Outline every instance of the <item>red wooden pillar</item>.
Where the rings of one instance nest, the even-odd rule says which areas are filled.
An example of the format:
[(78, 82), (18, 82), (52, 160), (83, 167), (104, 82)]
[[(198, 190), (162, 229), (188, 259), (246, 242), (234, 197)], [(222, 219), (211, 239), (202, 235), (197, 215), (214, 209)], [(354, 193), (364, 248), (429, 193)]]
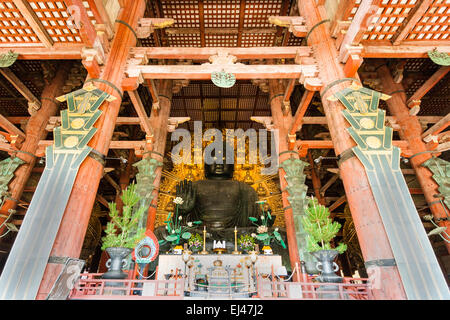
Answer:
[(311, 173), (312, 182), (315, 195), (320, 205), (326, 205), (325, 198), (320, 194), (321, 183), (318, 171), (313, 158), (312, 157), (311, 150), (309, 150), (308, 153), (308, 162), (310, 163)]
[[(278, 130), (279, 138), (278, 142), (279, 166), (284, 161), (292, 157), (298, 158), (298, 153), (284, 153), (289, 150), (288, 145), (288, 134), (293, 122), (293, 118), (291, 112), (288, 112), (286, 116), (282, 111), (284, 94), (286, 90), (285, 86), (281, 80), (269, 80), (269, 95), (272, 119), (276, 129)], [(300, 260), (296, 236), (295, 226), (294, 222), (293, 211), (287, 198), (289, 195), (286, 188), (288, 186), (285, 177), (286, 174), (284, 170), (279, 168), (280, 188), (282, 191), (282, 199), (283, 207), (286, 208), (284, 214), (289, 252), (289, 255), (292, 271)], [(296, 151), (296, 145), (293, 151)]]
[[(420, 184), (429, 207), (435, 219), (439, 221), (439, 225), (447, 228), (447, 233), (450, 233), (450, 221), (446, 220), (446, 212), (442, 205), (434, 195), (439, 193), (437, 183), (434, 181), (432, 172), (427, 168), (420, 166), (426, 161), (432, 157), (431, 153), (426, 153), (427, 149), (426, 145), (422, 139), (422, 129), (417, 117), (409, 115), (409, 109), (406, 103), (406, 95), (403, 87), (401, 83), (395, 83), (388, 67), (385, 65), (378, 68), (378, 74), (384, 89), (386, 93), (395, 92), (386, 102), (390, 113), (396, 118), (396, 122), (400, 127), (399, 133), (402, 140), (407, 140), (409, 149), (414, 154), (410, 161)], [(450, 254), (450, 243), (446, 243), (447, 250)]]
[(343, 68), (338, 59), (338, 53), (329, 31), (329, 26), (326, 22), (327, 17), (324, 7), (319, 7), (314, 0), (300, 0), (298, 4), (300, 15), (305, 18), (307, 27), (310, 31), (306, 43), (314, 48), (314, 55), (318, 63), (321, 79), (325, 87), (321, 92), (323, 106), (336, 154), (342, 157), (339, 164), (340, 173), (353, 219), (368, 273), (373, 276), (372, 281), (374, 285), (373, 291), (375, 299), (406, 299), (400, 275), (396, 266), (382, 266), (385, 261), (393, 261), (394, 257), (375, 201), (368, 180), (363, 164), (349, 151), (356, 145), (346, 130), (349, 125), (342, 115), (343, 107), (340, 102), (334, 102), (327, 100), (329, 96), (349, 85), (351, 83), (338, 83), (334, 81), (346, 78)]
[[(55, 115), (59, 109), (59, 103), (55, 98), (63, 94), (62, 88), (68, 73), (68, 68), (61, 64), (55, 76), (51, 81), (44, 89), (41, 96), (41, 108), (35, 114), (30, 117), (25, 130), (26, 137), (20, 150), (23, 152), (17, 152), (16, 156), (26, 162), (19, 167), (15, 172), (15, 176), (10, 185), (9, 191), (11, 195), (9, 198), (6, 198), (4, 203), (0, 210), (0, 214), (5, 215), (9, 215), (8, 210), (16, 208), (17, 204), (21, 197), (25, 186), (36, 163), (36, 157), (32, 156), (37, 152), (39, 140), (45, 139), (47, 134), (46, 127), (50, 117)], [(0, 216), (0, 225), (6, 219)], [(0, 230), (2, 234), (4, 227)]]
[[(168, 120), (170, 115), (173, 83), (172, 80), (159, 80), (158, 92), (160, 104), (160, 108), (157, 113), (153, 108), (150, 118), (150, 122), (153, 129), (154, 137), (151, 151), (144, 156), (146, 157), (150, 157), (162, 162), (164, 156), (168, 130)], [(161, 180), (162, 171), (162, 167), (157, 167), (154, 183), (155, 188), (153, 192), (154, 197), (149, 207), (147, 219), (147, 229), (153, 231), (155, 227), (159, 189)]]
[[(146, 4), (144, 0), (124, 1), (124, 6), (121, 10), (116, 21), (116, 33), (101, 77), (102, 81), (93, 82), (98, 88), (116, 97), (114, 102), (105, 102), (100, 108), (103, 112), (95, 126), (99, 129), (89, 144), (94, 150), (103, 155), (107, 154), (119, 111), (122, 93), (121, 86), (124, 75), (129, 49), (137, 44), (137, 39), (134, 31), (137, 27), (139, 19), (144, 15)], [(99, 184), (103, 171), (103, 162), (88, 156), (80, 167), (57, 235), (51, 253), (51, 257), (79, 257)], [(53, 284), (62, 268), (61, 264), (49, 263), (46, 268), (38, 294), (37, 299), (45, 299), (51, 289)]]

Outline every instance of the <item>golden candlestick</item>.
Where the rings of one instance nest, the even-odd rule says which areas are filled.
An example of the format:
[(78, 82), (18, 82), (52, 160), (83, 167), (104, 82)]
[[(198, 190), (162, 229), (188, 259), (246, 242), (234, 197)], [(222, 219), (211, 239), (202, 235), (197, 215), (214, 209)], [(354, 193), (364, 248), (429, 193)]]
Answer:
[(204, 255), (209, 254), (206, 250), (206, 226), (204, 226), (203, 235), (203, 251), (200, 252), (200, 254)]
[(235, 225), (234, 235), (235, 233), (235, 250), (231, 253), (236, 255), (238, 254), (241, 254), (241, 252), (237, 250), (237, 228)]

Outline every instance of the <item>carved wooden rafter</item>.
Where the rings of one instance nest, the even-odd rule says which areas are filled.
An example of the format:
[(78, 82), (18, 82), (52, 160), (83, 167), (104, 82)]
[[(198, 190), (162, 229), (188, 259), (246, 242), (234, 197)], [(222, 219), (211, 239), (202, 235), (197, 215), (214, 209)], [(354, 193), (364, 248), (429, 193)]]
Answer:
[(284, 27), (288, 28), (288, 31), (292, 33), (294, 36), (299, 37), (304, 37), (307, 35), (308, 29), (307, 31), (307, 26), (305, 24), (305, 20), (303, 17), (295, 16), (270, 16), (268, 19), (270, 23), (280, 27)]
[(171, 18), (141, 18), (138, 23), (138, 28), (137, 26), (136, 33), (138, 38), (147, 38), (153, 33), (155, 29), (162, 29), (170, 26), (174, 24), (175, 20)]
[(22, 96), (26, 98), (28, 102), (28, 110), (31, 115), (35, 113), (36, 111), (40, 109), (41, 105), (40, 101), (27, 87), (9, 68), (0, 68), (0, 73), (15, 87), (18, 92), (22, 94)]

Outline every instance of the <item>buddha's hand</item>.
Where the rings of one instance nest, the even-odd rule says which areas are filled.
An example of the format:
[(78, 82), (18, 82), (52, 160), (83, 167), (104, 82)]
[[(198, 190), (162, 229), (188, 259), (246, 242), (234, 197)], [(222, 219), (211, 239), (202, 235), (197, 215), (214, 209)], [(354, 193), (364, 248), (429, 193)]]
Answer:
[(195, 203), (195, 192), (192, 183), (192, 181), (184, 180), (177, 184), (176, 189), (176, 197), (181, 197), (183, 201), (183, 203), (177, 208), (181, 209), (181, 211), (186, 213), (191, 211), (194, 207)]

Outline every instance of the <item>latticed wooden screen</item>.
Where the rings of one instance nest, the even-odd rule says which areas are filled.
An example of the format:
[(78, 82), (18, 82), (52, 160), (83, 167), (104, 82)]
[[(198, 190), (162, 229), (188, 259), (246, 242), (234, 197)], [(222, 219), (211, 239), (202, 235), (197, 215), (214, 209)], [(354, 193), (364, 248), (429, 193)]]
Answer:
[(0, 42), (3, 46), (6, 43), (39, 43), (40, 41), (18, 9), (17, 8), (12, 1), (0, 0)]
[[(48, 34), (55, 43), (82, 43), (78, 30), (72, 22), (76, 17), (75, 11), (68, 9), (64, 1), (50, 1), (28, 0), (30, 6), (42, 24)], [(0, 0), (0, 44), (39, 44), (40, 40), (27, 22), (24, 16), (11, 0)], [(88, 16), (93, 24), (97, 23), (96, 16), (97, 12), (92, 10), (93, 7), (92, 0), (82, 2)]]
[[(245, 1), (245, 7), (241, 8), (241, 0), (213, 0), (203, 1), (203, 6), (199, 6), (199, 1), (195, 0), (173, 1), (165, 0), (161, 0), (162, 15), (166, 18), (171, 18), (176, 19), (173, 28), (178, 32), (169, 32), (167, 35), (169, 42), (169, 46), (189, 46), (196, 47), (202, 45), (202, 37), (201, 33), (204, 33), (204, 46), (209, 47), (232, 47), (240, 45), (244, 47), (263, 46), (272, 46), (274, 42), (275, 32), (268, 30), (275, 27), (268, 22), (268, 16), (280, 15), (283, 5), (283, 0)], [(260, 30), (265, 28), (269, 29), (265, 32)], [(241, 13), (245, 13), (242, 20)]]
[(416, 25), (408, 35), (406, 39), (411, 40), (448, 40), (450, 32), (450, 1), (446, 0), (435, 0), (432, 5), (427, 11), (420, 19)]
[(217, 127), (219, 120), (225, 128), (233, 129), (238, 128), (263, 128), (259, 124), (249, 119), (253, 116), (270, 116), (270, 108), (268, 98), (268, 94), (263, 92), (249, 81), (238, 81), (235, 86), (228, 88), (220, 88), (209, 82), (201, 81), (191, 81), (189, 85), (173, 95), (171, 113), (171, 117), (192, 117), (188, 125), (193, 129), (193, 121), (203, 121), (203, 128), (208, 128)]
[[(398, 30), (408, 19), (413, 12), (414, 7), (420, 4), (420, 0), (382, 0), (376, 17), (373, 17), (372, 24), (364, 35), (362, 40), (369, 40), (374, 41), (389, 40), (395, 35)], [(450, 31), (449, 25), (450, 17), (450, 1), (446, 0), (434, 0), (432, 4), (424, 14), (420, 18), (416, 24), (408, 34), (404, 40), (448, 40)], [(351, 21), (355, 15), (362, 0), (357, 0), (352, 11), (348, 19)]]
[(70, 13), (68, 13), (67, 8), (63, 1), (41, 1), (31, 0), (29, 3), (52, 39), (56, 42), (82, 42), (76, 27), (70, 24)]

